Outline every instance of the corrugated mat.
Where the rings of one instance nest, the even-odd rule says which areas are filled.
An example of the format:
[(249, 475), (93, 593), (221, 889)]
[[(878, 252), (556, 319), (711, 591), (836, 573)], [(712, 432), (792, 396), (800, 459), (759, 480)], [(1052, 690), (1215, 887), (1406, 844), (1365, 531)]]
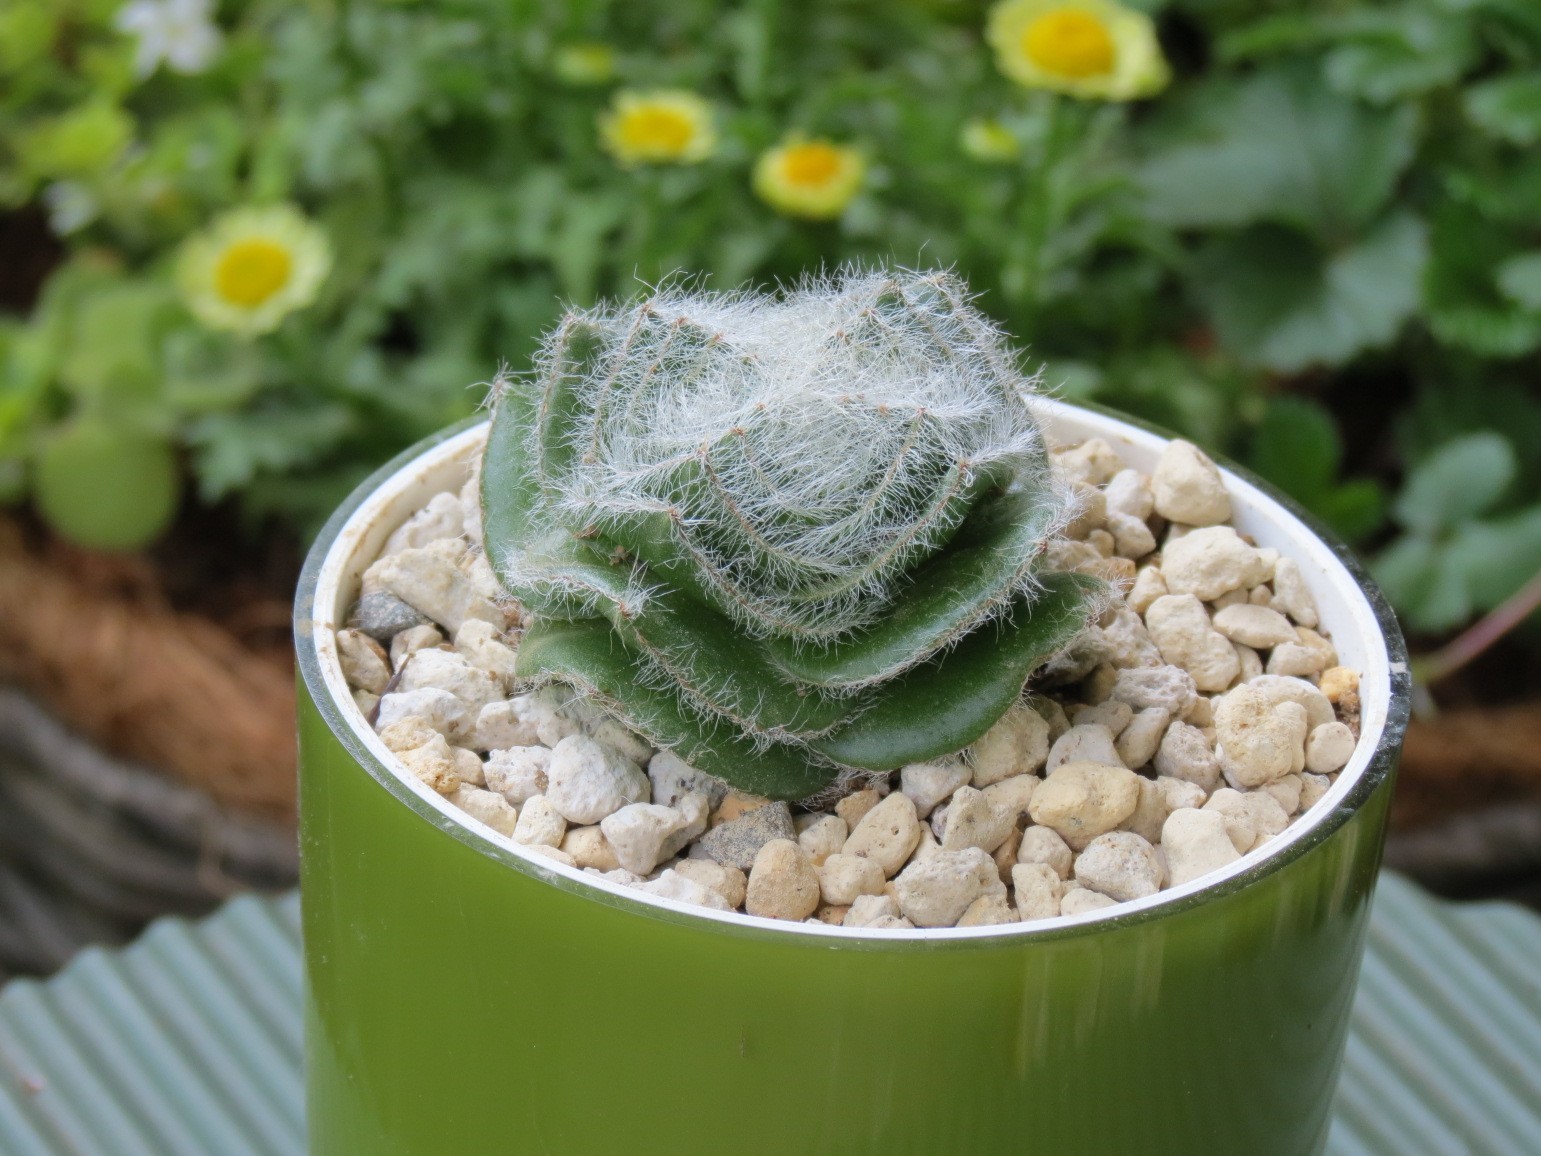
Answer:
[[(89, 949), (50, 981), (15, 980), (0, 993), (0, 1156), (300, 1156), (304, 1153), (299, 909), (293, 893), (274, 900), (242, 896), (203, 922), (163, 919), (126, 950)], [(1541, 1156), (1541, 918), (1507, 904), (1446, 904), (1386, 874), (1379, 887), (1329, 1146), (1332, 1156)]]

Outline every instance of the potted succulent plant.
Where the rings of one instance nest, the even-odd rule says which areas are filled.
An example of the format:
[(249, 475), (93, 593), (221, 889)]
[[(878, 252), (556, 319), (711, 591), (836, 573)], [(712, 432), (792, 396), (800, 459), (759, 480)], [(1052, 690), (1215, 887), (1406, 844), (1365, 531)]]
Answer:
[(498, 383), (489, 420), (454, 429), (389, 464), (340, 510), (313, 550), (296, 607), (301, 671), (302, 821), (312, 1152), (357, 1154), (468, 1151), (954, 1152), (1025, 1146), (1050, 1151), (1317, 1151), (1323, 1146), (1405, 708), (1406, 670), (1394, 621), (1352, 561), (1278, 500), (1184, 445), (1111, 417), (1034, 398), (1010, 351), (951, 275), (849, 271), (776, 297), (665, 290), (641, 301), (568, 314), (527, 375)]

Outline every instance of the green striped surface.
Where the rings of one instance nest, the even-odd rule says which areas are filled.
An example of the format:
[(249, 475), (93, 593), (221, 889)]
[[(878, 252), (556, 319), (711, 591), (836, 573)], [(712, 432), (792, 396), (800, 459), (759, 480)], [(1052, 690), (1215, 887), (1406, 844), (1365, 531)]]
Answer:
[[(126, 950), (87, 950), (49, 981), (15, 980), (0, 993), (0, 1156), (300, 1156), (304, 1152), (299, 914), (297, 895), (276, 898), (241, 897), (201, 923), (164, 919)], [(1333, 1156), (1533, 1156), (1541, 1155), (1541, 918), (1507, 904), (1448, 904), (1430, 898), (1405, 881), (1386, 874), (1378, 890), (1329, 1148)]]

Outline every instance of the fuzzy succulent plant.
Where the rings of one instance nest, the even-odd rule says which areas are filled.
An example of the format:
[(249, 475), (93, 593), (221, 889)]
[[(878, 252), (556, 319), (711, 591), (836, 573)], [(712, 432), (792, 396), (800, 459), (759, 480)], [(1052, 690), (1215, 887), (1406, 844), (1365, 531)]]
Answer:
[(1045, 548), (1071, 515), (1027, 398), (1031, 388), (998, 330), (972, 306), (963, 283), (948, 273), (846, 271), (779, 295), (702, 293), (671, 286), (633, 303), (570, 312), (547, 338), (530, 376), (499, 381), (481, 477), (485, 546), (499, 579), (533, 616), (517, 656), (522, 678), (568, 683), (593, 698), (655, 744), (746, 790), (780, 798), (806, 798), (855, 773), (886, 771), (968, 746), (1015, 702), (1032, 670), (1066, 646), (1104, 602), (1103, 584), (1081, 574), (1045, 572)]

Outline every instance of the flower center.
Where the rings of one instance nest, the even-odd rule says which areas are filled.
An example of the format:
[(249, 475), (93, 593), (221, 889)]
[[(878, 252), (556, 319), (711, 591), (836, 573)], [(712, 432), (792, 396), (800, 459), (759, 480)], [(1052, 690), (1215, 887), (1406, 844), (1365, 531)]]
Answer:
[(215, 288), (220, 297), (233, 304), (248, 308), (259, 306), (284, 287), (290, 278), (293, 263), (289, 250), (273, 241), (258, 238), (239, 241), (229, 246), (219, 260), (215, 272)]
[(691, 121), (676, 111), (663, 108), (638, 108), (626, 114), (620, 127), (619, 136), (629, 149), (641, 153), (671, 155), (683, 153), (689, 145), (694, 131)]
[(1078, 9), (1064, 8), (1050, 11), (1034, 20), (1024, 34), (1023, 49), (1030, 60), (1045, 72), (1072, 78), (1081, 78), (1109, 73), (1113, 69), (1115, 50), (1113, 41), (1104, 23), (1094, 15)]
[(827, 144), (815, 142), (792, 147), (785, 153), (782, 163), (783, 177), (788, 183), (801, 186), (819, 186), (825, 184), (835, 177), (841, 166), (841, 156), (837, 149)]

